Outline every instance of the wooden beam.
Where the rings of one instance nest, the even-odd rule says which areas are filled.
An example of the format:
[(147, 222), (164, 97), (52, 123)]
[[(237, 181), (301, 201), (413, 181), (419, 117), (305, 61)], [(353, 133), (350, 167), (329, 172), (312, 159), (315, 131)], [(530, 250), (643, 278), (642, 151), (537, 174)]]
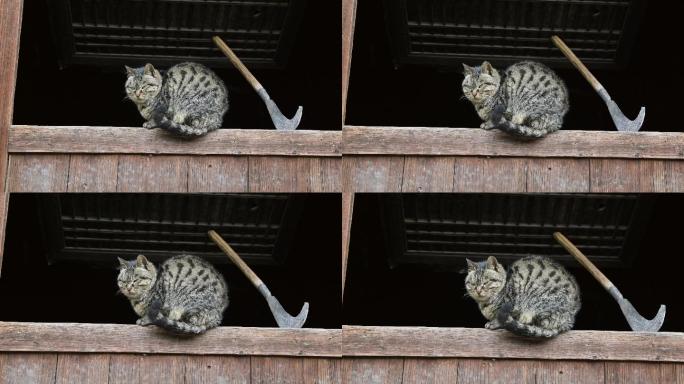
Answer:
[(132, 353), (228, 355), (259, 355), (340, 357), (341, 353), (340, 337), (341, 329), (290, 329), (235, 327), (219, 327), (199, 336), (190, 338), (176, 337), (153, 326), (147, 327), (132, 325), (108, 324), (0, 322), (0, 351), (23, 352), (72, 352), (95, 353)]
[(12, 125), (9, 135), (9, 153), (100, 153), (123, 154), (180, 154), (203, 155), (267, 155), (290, 156), (340, 156), (341, 131), (287, 131), (236, 129), (223, 129), (212, 132), (200, 138), (189, 140), (180, 139), (158, 129), (151, 130), (127, 127), (90, 127), (30, 126)]
[(346, 104), (350, 73), (353, 42), (357, 2), (356, 0), (342, 0), (342, 119), (344, 123), (346, 112)]
[(347, 264), (350, 239), (350, 234), (353, 214), (354, 194), (355, 193), (345, 192), (342, 195), (342, 297), (344, 297), (344, 291), (346, 279)]
[(582, 360), (661, 361), (684, 362), (684, 333), (671, 333), (667, 332), (653, 333), (602, 331), (571, 331), (549, 340), (532, 340), (514, 336), (505, 331), (494, 331), (478, 328), (373, 327), (351, 326), (343, 326), (342, 339), (344, 356), (366, 356), (389, 357), (393, 356), (436, 357), (501, 358), (555, 360), (569, 359)]
[(353, 155), (445, 155), (519, 157), (620, 158), (633, 158), (684, 159), (684, 132), (638, 132), (574, 131), (559, 131), (539, 140), (531, 141), (521, 141), (499, 131), (488, 131), (472, 128), (379, 127), (344, 126), (342, 153)]

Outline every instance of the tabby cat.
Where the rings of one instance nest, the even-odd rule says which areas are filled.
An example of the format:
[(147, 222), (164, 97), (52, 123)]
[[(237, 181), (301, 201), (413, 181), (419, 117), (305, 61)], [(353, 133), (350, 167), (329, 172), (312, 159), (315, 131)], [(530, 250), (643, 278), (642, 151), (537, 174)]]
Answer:
[(549, 258), (536, 256), (519, 259), (512, 264), (507, 272), (494, 256), (490, 256), (486, 261), (474, 262), (467, 259), (468, 271), (465, 281), (467, 292), (478, 304), (482, 314), (490, 321), (484, 326), (489, 329), (497, 329), (504, 328), (517, 335), (536, 337), (552, 337), (573, 327), (575, 318), (581, 306), (579, 287), (574, 277), (562, 266)]
[(168, 259), (161, 264), (159, 270), (141, 254), (134, 260), (129, 261), (119, 258), (120, 267), (117, 282), (120, 290), (130, 301), (134, 310), (140, 317), (136, 323), (144, 326), (153, 324), (178, 334), (200, 334), (221, 324), (223, 313), (228, 305), (228, 287), (222, 275), (208, 262), (198, 257), (190, 255), (179, 255)]
[(489, 129), (499, 129), (522, 138), (540, 138), (561, 128), (564, 116), (569, 109), (569, 100), (567, 88), (561, 78), (553, 71), (541, 63), (526, 61), (513, 64), (504, 71), (503, 78), (489, 62), (485, 61), (480, 67), (473, 67), (463, 64), (465, 77), (462, 83), (463, 94), (473, 104), (479, 116), (484, 121), (480, 128)]
[(149, 63), (140, 68), (133, 68), (126, 66), (127, 76), (125, 87), (127, 97), (136, 104), (141, 115), (146, 121), (142, 127), (149, 128), (159, 127), (176, 134), (185, 137), (200, 136), (221, 127), (224, 115), (229, 107), (228, 92), (224, 83), (213, 71), (198, 63), (184, 62), (169, 68), (163, 75)]

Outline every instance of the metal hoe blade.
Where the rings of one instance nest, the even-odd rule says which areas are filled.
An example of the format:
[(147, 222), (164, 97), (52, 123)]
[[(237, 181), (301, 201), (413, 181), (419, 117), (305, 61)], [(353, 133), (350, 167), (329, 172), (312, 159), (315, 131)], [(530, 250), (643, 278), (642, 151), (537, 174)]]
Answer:
[(263, 284), (257, 287), (258, 290), (266, 300), (276, 322), (280, 328), (301, 328), (304, 324), (307, 318), (309, 309), (309, 303), (305, 302), (302, 307), (299, 314), (295, 317), (288, 314), (276, 298), (269, 291), (265, 284)]
[(618, 131), (633, 132), (637, 132), (642, 125), (645, 117), (645, 107), (641, 107), (640, 111), (636, 119), (630, 120), (624, 115), (618, 106), (610, 97), (605, 89), (601, 89), (598, 93), (601, 98), (603, 99), (607, 106), (612, 119)]
[(277, 130), (295, 130), (298, 126), (302, 117), (303, 107), (299, 106), (295, 116), (291, 119), (287, 119), (281, 112), (276, 104), (272, 100), (264, 88), (260, 88), (257, 92), (265, 104), (274, 125)]
[(617, 301), (630, 327), (633, 331), (650, 332), (655, 332), (659, 331), (664, 321), (666, 310), (665, 305), (661, 305), (657, 314), (653, 319), (649, 320), (640, 315), (629, 301), (623, 297), (619, 291), (614, 286), (608, 291)]

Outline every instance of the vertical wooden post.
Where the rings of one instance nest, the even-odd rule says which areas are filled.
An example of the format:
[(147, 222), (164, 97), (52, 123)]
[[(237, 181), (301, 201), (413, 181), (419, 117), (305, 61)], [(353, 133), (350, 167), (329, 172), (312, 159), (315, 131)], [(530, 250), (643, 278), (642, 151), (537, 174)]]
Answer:
[(347, 263), (350, 238), (350, 232), (353, 212), (354, 194), (355, 193), (345, 192), (342, 195), (342, 298), (344, 295), (344, 291), (346, 276)]
[(347, 93), (349, 81), (351, 57), (352, 53), (353, 40), (356, 12), (357, 0), (342, 0), (342, 123), (344, 124), (346, 113), (346, 107)]
[(8, 143), (9, 131), (12, 121), (15, 88), (17, 73), (22, 10), (24, 0), (0, 0), (0, 49), (0, 181), (0, 237), (0, 272), (1, 272), (5, 227), (7, 216), (7, 204), (9, 200), (9, 193), (7, 189), (8, 149)]

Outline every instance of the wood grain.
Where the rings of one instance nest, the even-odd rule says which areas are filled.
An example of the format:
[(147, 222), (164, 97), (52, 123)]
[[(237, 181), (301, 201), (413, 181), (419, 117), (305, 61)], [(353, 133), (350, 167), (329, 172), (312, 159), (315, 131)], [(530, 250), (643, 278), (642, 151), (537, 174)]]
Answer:
[(527, 162), (527, 192), (553, 192), (557, 193), (562, 192), (588, 192), (590, 188), (590, 163), (589, 159), (558, 158), (540, 159), (535, 158)]
[(640, 384), (644, 383), (655, 384), (661, 383), (665, 384), (671, 382), (662, 382), (660, 379), (660, 364), (655, 363), (613, 362), (605, 362), (605, 384)]
[(264, 156), (255, 156), (249, 158), (249, 192), (310, 192), (314, 189), (311, 184), (311, 159), (303, 157), (296, 158)]
[(411, 359), (407, 358), (404, 363), (402, 379), (402, 383), (407, 384), (411, 383), (432, 384), (450, 384), (458, 382), (458, 359)]
[(355, 194), (346, 192), (342, 194), (342, 267), (342, 299), (344, 296), (344, 290), (346, 279), (347, 266), (349, 247), (353, 212), (354, 198)]
[(0, 0), (0, 33), (1, 37), (0, 42), (0, 181), (0, 192), (5, 192), (8, 164), (8, 146), (14, 106), (14, 98), (19, 54), (23, 0)]
[(452, 192), (454, 181), (454, 158), (450, 157), (422, 156), (406, 156), (405, 161), (402, 182), (402, 192)]
[(345, 156), (342, 161), (343, 167), (343, 183), (342, 188), (343, 192), (401, 192), (404, 163), (404, 156), (385, 156), (381, 157), (373, 156), (359, 156), (347, 157)]
[(403, 372), (403, 359), (399, 358), (347, 358), (345, 357), (342, 362), (342, 382), (346, 384), (365, 384), (369, 383), (380, 384), (401, 384)]
[(244, 356), (239, 357), (233, 356), (188, 356), (185, 369), (185, 384), (219, 383), (244, 384), (249, 384), (251, 379), (250, 374), (251, 366), (250, 357)]
[(319, 192), (323, 193), (334, 192), (341, 192), (342, 188), (341, 179), (341, 169), (342, 163), (341, 158), (312, 157), (310, 160), (310, 183), (312, 192)]
[(2, 270), (2, 264), (4, 252), (5, 239), (5, 235), (7, 220), (8, 206), (10, 198), (10, 194), (8, 190), (0, 193), (0, 277)]
[(75, 383), (84, 384), (96, 384), (107, 383), (109, 379), (109, 355), (105, 354), (59, 354), (58, 357), (55, 384), (62, 384)]
[(134, 354), (112, 354), (110, 357), (109, 373), (108, 384), (124, 384), (137, 383), (141, 382), (140, 377), (140, 362), (143, 356)]
[(0, 383), (15, 384), (54, 384), (57, 365), (57, 354), (25, 353), (3, 353), (2, 365), (0, 367)]
[(342, 117), (343, 123), (346, 115), (346, 104), (349, 81), (352, 54), (354, 30), (356, 15), (356, 0), (342, 0)]
[(303, 384), (337, 384), (341, 383), (341, 375), (340, 371), (342, 359), (340, 358), (303, 358)]
[(67, 187), (67, 192), (105, 192), (116, 191), (119, 155), (83, 155), (75, 154), (70, 156), (69, 173), (69, 177)]
[(301, 358), (291, 357), (251, 357), (251, 384), (268, 384), (272, 383), (293, 384), (301, 384), (304, 379), (303, 362)]
[(31, 126), (13, 125), (10, 130), (9, 139), (9, 152), (66, 153), (156, 154), (223, 155), (270, 155), (293, 156), (327, 156), (340, 157), (341, 131), (323, 131), (301, 130), (290, 131), (233, 129), (223, 129), (209, 133), (205, 136), (190, 140), (179, 138), (157, 129), (153, 130), (127, 127), (97, 127)]
[(139, 368), (140, 382), (153, 384), (182, 383), (185, 381), (185, 368), (187, 356), (163, 355), (148, 355), (142, 357), (139, 361)]
[(527, 159), (521, 158), (497, 158), (475, 157), (461, 157), (456, 159), (454, 169), (453, 184), (453, 192), (504, 192), (513, 193), (526, 191), (527, 175)]
[(495, 384), (535, 384), (535, 371), (536, 361), (521, 362), (516, 360), (494, 360), (488, 366), (488, 383)]
[(484, 384), (488, 383), (488, 377), (490, 361), (486, 360), (464, 358), (466, 359), (459, 359), (457, 383)]
[(635, 192), (640, 190), (641, 183), (639, 162), (631, 160), (617, 159), (590, 159), (591, 187), (591, 192)]
[(188, 192), (247, 192), (248, 188), (249, 163), (248, 157), (242, 156), (203, 156), (201, 157), (193, 157), (188, 159)]
[[(570, 361), (555, 361), (547, 360), (545, 361), (537, 361), (537, 382), (544, 383), (564, 384), (587, 383), (603, 384), (605, 381), (604, 369), (605, 365), (604, 362)], [(523, 363), (526, 361), (518, 361)]]
[(344, 126), (342, 154), (357, 155), (447, 155), (535, 157), (618, 158), (637, 159), (646, 158), (669, 159), (684, 159), (684, 132), (637, 132), (577, 131), (559, 131), (539, 140), (522, 142), (501, 132), (470, 128), (383, 127)]
[(189, 339), (180, 338), (169, 335), (154, 327), (143, 327), (132, 325), (65, 323), (32, 323), (0, 322), (0, 351), (17, 351), (117, 353), (143, 353), (198, 354), (263, 355), (328, 356), (337, 357), (341, 355), (341, 329), (290, 329), (235, 327), (219, 327), (203, 335)]
[(492, 331), (484, 329), (460, 328), (394, 327), (377, 327), (343, 326), (342, 343), (345, 349), (345, 355), (356, 356), (393, 356), (502, 358), (513, 357), (527, 359), (541, 359), (560, 360), (565, 359), (643, 361), (663, 361), (680, 362), (684, 361), (684, 334), (661, 332), (657, 334), (634, 332), (596, 331), (570, 331), (548, 341), (538, 342), (513, 336), (504, 331)]
[(7, 183), (10, 192), (66, 192), (69, 172), (69, 155), (57, 154), (48, 154), (39, 156), (25, 155), (10, 155), (9, 173)]
[(182, 193), (188, 191), (188, 168), (187, 157), (179, 156), (120, 155), (119, 159), (117, 177), (117, 192), (149, 192), (172, 193)]

